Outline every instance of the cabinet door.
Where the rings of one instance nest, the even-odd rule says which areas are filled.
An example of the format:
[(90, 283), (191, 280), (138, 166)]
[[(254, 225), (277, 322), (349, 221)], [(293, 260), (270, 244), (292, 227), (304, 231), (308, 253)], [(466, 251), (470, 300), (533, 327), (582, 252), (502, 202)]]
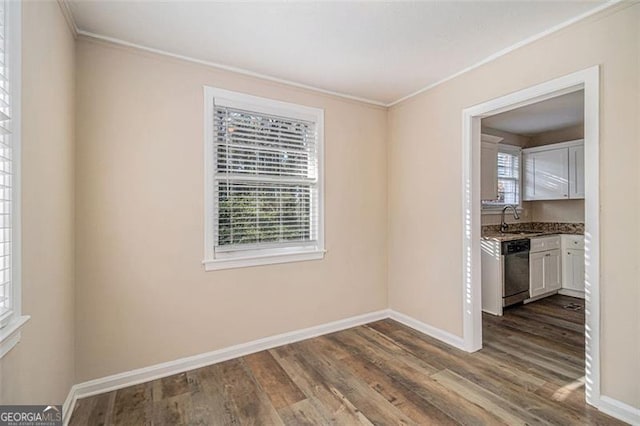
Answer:
[(561, 289), (561, 250), (546, 251), (543, 259), (544, 279), (544, 288), (545, 292), (557, 290)]
[(563, 263), (562, 265), (565, 276), (563, 276), (563, 287), (572, 290), (584, 292), (585, 265), (584, 258), (584, 250), (566, 249), (563, 254)]
[(530, 297), (534, 297), (557, 290), (561, 289), (561, 278), (562, 274), (561, 267), (561, 249), (552, 250), (534, 253), (530, 253)]
[(569, 198), (576, 199), (584, 199), (585, 195), (584, 180), (584, 145), (569, 147)]
[(540, 252), (538, 253), (531, 253), (530, 256), (530, 297), (534, 297), (545, 293), (544, 280), (544, 264), (545, 252)]
[(565, 199), (569, 198), (568, 172), (568, 148), (561, 148), (542, 151), (525, 152), (523, 156), (524, 162), (524, 189), (523, 200), (544, 200)]
[(496, 143), (486, 142), (481, 142), (481, 200), (496, 200), (498, 197), (497, 174), (497, 166), (498, 146)]

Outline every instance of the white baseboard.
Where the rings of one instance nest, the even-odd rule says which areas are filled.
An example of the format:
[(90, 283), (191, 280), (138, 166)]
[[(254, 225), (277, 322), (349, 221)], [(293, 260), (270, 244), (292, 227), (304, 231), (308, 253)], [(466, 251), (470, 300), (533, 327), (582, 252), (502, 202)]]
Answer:
[[(460, 337), (427, 324), (409, 316), (390, 309), (378, 311), (303, 329), (268, 337), (206, 353), (188, 357), (85, 382), (73, 386), (63, 406), (64, 425), (67, 425), (77, 399), (99, 394), (150, 381), (243, 356), (264, 350), (331, 333), (383, 319), (390, 318), (411, 328), (459, 349), (465, 350), (464, 340)], [(628, 405), (607, 396), (601, 396), (598, 402), (598, 409), (607, 414), (634, 425), (640, 425), (640, 409)]]
[(62, 407), (63, 423), (65, 426), (69, 423), (73, 409), (77, 400), (76, 391), (76, 386), (78, 385), (73, 385), (67, 397), (64, 402)]
[(581, 291), (574, 290), (570, 289), (562, 288), (558, 291), (558, 295), (559, 294), (582, 299), (585, 299), (585, 293)]
[(428, 325), (408, 316), (388, 309), (378, 311), (278, 335), (272, 336), (214, 351), (175, 360), (80, 383), (73, 386), (63, 406), (64, 425), (68, 424), (75, 404), (78, 399), (119, 389), (210, 365), (264, 350), (339, 331), (383, 319), (390, 318), (421, 332), (460, 349), (464, 350), (462, 338)]
[(459, 349), (466, 351), (463, 338), (450, 333), (422, 322), (411, 317), (396, 311), (390, 309), (390, 318), (407, 326), (450, 345)]
[[(463, 338), (429, 325), (409, 316), (390, 309), (378, 311), (303, 329), (268, 337), (218, 350), (109, 376), (77, 384), (72, 387), (63, 405), (63, 424), (68, 425), (73, 410), (78, 399), (127, 387), (210, 365), (264, 350), (339, 331), (383, 319), (390, 318), (409, 327), (459, 349), (465, 350)], [(601, 396), (598, 401), (599, 410), (616, 418), (634, 425), (640, 425), (640, 409), (633, 407), (607, 396)]]
[(80, 383), (73, 386), (64, 404), (63, 413), (65, 426), (67, 424), (77, 399), (91, 396), (154, 380), (176, 374), (210, 365), (257, 352), (354, 327), (390, 317), (390, 311), (386, 309), (299, 330), (268, 337), (214, 351), (183, 358)]
[(628, 423), (631, 425), (640, 425), (640, 408), (636, 408), (610, 397), (602, 395), (604, 396), (600, 396), (597, 408), (601, 411), (618, 419)]
[(559, 293), (558, 289), (553, 291), (526, 299), (523, 302), (523, 304), (527, 304), (541, 299), (546, 298)]

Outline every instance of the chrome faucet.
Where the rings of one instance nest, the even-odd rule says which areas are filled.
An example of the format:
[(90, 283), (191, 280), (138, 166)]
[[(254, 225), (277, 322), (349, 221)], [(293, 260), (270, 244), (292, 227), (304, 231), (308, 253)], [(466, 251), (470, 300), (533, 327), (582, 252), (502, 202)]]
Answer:
[(519, 220), (519, 215), (515, 206), (513, 205), (506, 205), (502, 210), (501, 217), (500, 232), (502, 233), (506, 232), (508, 228), (508, 224), (505, 223), (505, 213), (508, 208), (509, 208), (513, 209), (514, 219)]

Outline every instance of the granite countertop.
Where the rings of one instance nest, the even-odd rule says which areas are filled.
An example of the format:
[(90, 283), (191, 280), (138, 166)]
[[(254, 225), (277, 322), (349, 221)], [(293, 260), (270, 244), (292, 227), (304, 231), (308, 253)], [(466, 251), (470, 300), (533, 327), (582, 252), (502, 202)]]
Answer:
[(546, 232), (516, 233), (518, 234), (508, 233), (502, 234), (498, 232), (494, 233), (488, 233), (483, 235), (481, 239), (487, 240), (491, 240), (503, 242), (504, 241), (509, 241), (523, 239), (545, 236), (564, 234), (566, 233), (552, 232)]
[(562, 234), (579, 235), (584, 235), (584, 223), (562, 223), (540, 222), (531, 222), (527, 223), (520, 223), (510, 224), (506, 234), (499, 231), (499, 225), (486, 225), (482, 227), (482, 240), (506, 241)]

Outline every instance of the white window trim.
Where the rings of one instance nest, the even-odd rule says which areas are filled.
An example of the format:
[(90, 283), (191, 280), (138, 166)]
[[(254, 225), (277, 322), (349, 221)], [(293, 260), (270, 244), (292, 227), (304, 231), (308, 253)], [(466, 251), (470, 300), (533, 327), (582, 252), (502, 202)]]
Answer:
[[(205, 257), (202, 263), (207, 271), (322, 259), (325, 253), (324, 244), (324, 110), (245, 94), (211, 87), (204, 86), (204, 173), (205, 177), (204, 248)], [(315, 244), (301, 243), (299, 247), (286, 247), (245, 250), (234, 252), (216, 253), (214, 247), (215, 213), (214, 187), (215, 183), (213, 173), (215, 168), (214, 159), (214, 133), (213, 128), (214, 100), (230, 107), (316, 122), (317, 127), (318, 173), (317, 189), (318, 193), (318, 237)]]
[[(522, 148), (514, 145), (504, 144), (498, 144), (498, 152), (506, 153), (514, 155), (518, 155), (519, 159), (519, 176), (518, 180), (519, 192), (520, 196), (519, 198), (519, 202), (516, 206), (516, 210), (520, 213), (523, 211), (522, 198), (522, 182), (523, 178), (522, 167)], [(501, 214), (503, 209), (507, 204), (501, 205), (481, 205), (481, 215), (494, 215)]]
[(22, 314), (21, 303), (21, 219), (20, 211), (21, 199), (21, 99), (20, 95), (21, 85), (21, 2), (7, 0), (5, 4), (8, 58), (10, 82), (12, 133), (13, 178), (12, 205), (12, 257), (11, 286), (12, 310), (7, 322), (0, 330), (0, 359), (19, 343), (21, 336), (21, 329), (31, 317)]

